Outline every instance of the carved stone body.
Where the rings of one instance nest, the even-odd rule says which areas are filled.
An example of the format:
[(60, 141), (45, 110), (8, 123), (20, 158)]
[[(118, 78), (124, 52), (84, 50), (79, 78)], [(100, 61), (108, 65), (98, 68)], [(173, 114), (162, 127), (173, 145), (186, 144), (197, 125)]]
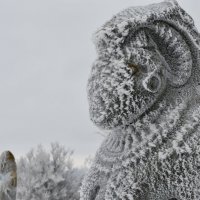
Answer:
[(0, 157), (0, 200), (16, 200), (16, 196), (17, 178), (17, 169), (14, 156), (13, 155), (10, 151), (4, 151)]
[(97, 153), (93, 164), (83, 183), (81, 191), (81, 200), (168, 200), (172, 199), (183, 200), (200, 200), (200, 93), (200, 35), (194, 25), (192, 18), (174, 1), (166, 1), (161, 3), (142, 7), (134, 7), (126, 9), (115, 16), (97, 31), (94, 35), (98, 54), (98, 58), (94, 63), (88, 83), (88, 95), (91, 120), (102, 129), (110, 131)]

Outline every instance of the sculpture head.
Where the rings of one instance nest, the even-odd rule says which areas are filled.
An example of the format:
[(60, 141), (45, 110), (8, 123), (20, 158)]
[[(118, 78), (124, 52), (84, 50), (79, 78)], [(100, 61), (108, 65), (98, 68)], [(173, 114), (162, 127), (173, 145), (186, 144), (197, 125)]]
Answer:
[[(139, 118), (150, 109), (158, 101), (167, 95), (173, 96), (176, 91), (187, 86), (192, 87), (199, 82), (199, 77), (196, 75), (199, 71), (198, 67), (199, 49), (199, 36), (194, 26), (192, 18), (180, 8), (178, 4), (174, 1), (167, 1), (162, 3), (162, 7), (157, 8), (160, 4), (139, 8), (130, 8), (123, 11), (114, 17), (96, 32), (95, 39), (98, 56), (97, 60), (94, 62), (88, 84), (88, 95), (91, 120), (98, 126), (105, 129), (113, 129), (130, 124)], [(169, 94), (170, 89), (173, 92)]]

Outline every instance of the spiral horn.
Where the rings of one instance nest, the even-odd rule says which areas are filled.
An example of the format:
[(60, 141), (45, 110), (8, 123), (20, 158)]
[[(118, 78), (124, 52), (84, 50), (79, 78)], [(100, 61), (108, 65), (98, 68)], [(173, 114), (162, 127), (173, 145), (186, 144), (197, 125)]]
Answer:
[(167, 73), (167, 78), (170, 84), (176, 87), (180, 86), (186, 83), (191, 76), (193, 64), (199, 62), (200, 36), (194, 25), (192, 18), (179, 6), (177, 2), (173, 0), (165, 1), (159, 4), (153, 4), (149, 6), (139, 7), (133, 7), (125, 10), (115, 16), (112, 20), (108, 22), (95, 34), (96, 46), (99, 51), (99, 55), (104, 54), (109, 54), (118, 58), (119, 59), (124, 57), (123, 46), (127, 45), (128, 42), (132, 42), (132, 48), (139, 48), (146, 47), (145, 39), (141, 36), (139, 41), (138, 38), (138, 34), (145, 34), (154, 42), (155, 48), (159, 53), (162, 59), (164, 60)]

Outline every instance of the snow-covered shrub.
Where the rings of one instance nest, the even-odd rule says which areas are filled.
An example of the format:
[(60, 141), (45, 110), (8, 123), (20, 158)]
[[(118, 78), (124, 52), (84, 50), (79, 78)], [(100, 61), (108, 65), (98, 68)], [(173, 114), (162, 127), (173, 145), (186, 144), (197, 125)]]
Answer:
[(73, 166), (73, 162), (72, 157), (73, 153), (71, 150), (67, 150), (62, 146), (57, 143), (51, 145), (50, 152), (46, 151), (41, 145), (35, 149), (30, 151), (26, 156), (21, 158), (18, 163), (18, 181), (17, 200), (79, 200), (79, 189), (85, 170), (83, 169), (78, 169)]

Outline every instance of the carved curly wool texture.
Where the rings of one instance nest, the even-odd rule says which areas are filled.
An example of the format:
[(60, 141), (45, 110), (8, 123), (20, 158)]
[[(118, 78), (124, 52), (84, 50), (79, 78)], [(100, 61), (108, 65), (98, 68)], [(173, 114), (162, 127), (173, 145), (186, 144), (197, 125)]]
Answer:
[(81, 190), (81, 200), (167, 200), (171, 199), (186, 200), (192, 199), (200, 200), (200, 148), (199, 144), (200, 98), (198, 88), (200, 81), (200, 57), (200, 36), (194, 25), (192, 18), (181, 8), (176, 1), (166, 1), (161, 3), (142, 7), (132, 7), (125, 10), (116, 15), (96, 32), (94, 38), (99, 58), (94, 62), (88, 84), (88, 95), (91, 119), (99, 128), (109, 130), (108, 135), (97, 152), (94, 163), (84, 181)]

